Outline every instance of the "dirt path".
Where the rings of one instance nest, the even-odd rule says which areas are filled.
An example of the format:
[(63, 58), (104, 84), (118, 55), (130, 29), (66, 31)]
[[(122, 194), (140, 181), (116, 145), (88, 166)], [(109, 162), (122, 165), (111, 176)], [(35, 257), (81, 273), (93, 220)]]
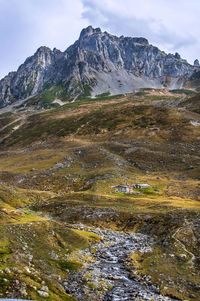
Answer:
[(186, 252), (185, 253), (189, 254), (190, 258), (191, 257), (189, 261), (187, 262), (192, 266), (194, 265), (195, 255), (191, 252), (188, 250), (187, 249), (185, 245), (177, 238), (176, 237), (178, 233), (182, 230), (183, 230), (184, 227), (189, 225), (189, 223), (186, 219), (185, 222), (183, 226), (177, 229), (177, 230), (172, 236), (172, 237), (177, 243), (181, 245), (182, 249)]

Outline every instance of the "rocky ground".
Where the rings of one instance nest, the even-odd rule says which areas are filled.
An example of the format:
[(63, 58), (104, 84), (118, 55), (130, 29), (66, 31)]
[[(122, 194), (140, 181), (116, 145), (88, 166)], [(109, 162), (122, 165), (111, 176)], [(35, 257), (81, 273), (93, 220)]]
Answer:
[[(139, 251), (143, 253), (151, 251), (151, 247), (153, 243), (153, 239), (143, 234), (127, 233), (119, 231), (103, 230), (85, 227), (82, 225), (75, 228), (94, 232), (102, 237), (102, 241), (94, 245), (92, 249), (85, 249), (78, 252), (79, 257), (83, 260), (85, 257), (84, 267), (78, 272), (74, 272), (63, 284), (64, 288), (78, 300), (99, 300), (108, 301), (155, 300), (159, 301), (175, 300), (159, 294), (159, 290), (156, 286), (151, 285), (150, 276), (146, 275), (142, 280), (142, 282), (137, 282), (137, 271), (132, 271), (130, 272), (128, 267), (129, 257), (132, 253)], [(88, 258), (90, 259), (88, 263)]]

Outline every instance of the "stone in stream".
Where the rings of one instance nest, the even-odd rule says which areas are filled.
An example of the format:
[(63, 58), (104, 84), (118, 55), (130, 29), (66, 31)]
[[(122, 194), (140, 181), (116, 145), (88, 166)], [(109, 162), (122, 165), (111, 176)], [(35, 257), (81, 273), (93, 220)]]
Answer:
[[(151, 285), (148, 286), (137, 281), (130, 276), (126, 263), (131, 253), (139, 251), (144, 252), (149, 252), (154, 241), (149, 237), (145, 235), (137, 233), (127, 233), (109, 230), (103, 230), (91, 228), (85, 228), (81, 224), (81, 229), (93, 232), (103, 237), (103, 240), (92, 246), (96, 249), (96, 254), (92, 254), (89, 249), (85, 249), (78, 252), (79, 255), (85, 257), (91, 256), (96, 260), (92, 264), (85, 261), (84, 266), (81, 270), (70, 273), (68, 279), (63, 283), (63, 287), (79, 301), (91, 301), (95, 300), (104, 301), (124, 301), (141, 300), (148, 301), (152, 300), (159, 301), (172, 301), (173, 299), (160, 295), (157, 290)], [(146, 279), (150, 282), (150, 279), (147, 275)]]

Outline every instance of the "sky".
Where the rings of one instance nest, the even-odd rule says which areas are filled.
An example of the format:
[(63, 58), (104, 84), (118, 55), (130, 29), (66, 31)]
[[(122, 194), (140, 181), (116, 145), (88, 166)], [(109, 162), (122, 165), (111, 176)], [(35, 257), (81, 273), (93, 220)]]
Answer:
[(147, 38), (151, 44), (157, 46), (162, 50), (173, 53), (177, 52), (191, 63), (197, 58), (200, 60), (200, 0), (135, 0), (91, 0), (0, 0), (0, 79), (11, 71), (15, 71), (24, 61), (27, 57), (33, 55), (39, 46), (47, 46), (51, 48), (55, 47), (63, 51), (78, 39), (81, 30), (89, 25), (95, 27), (99, 27), (103, 30), (115, 35), (134, 36)]

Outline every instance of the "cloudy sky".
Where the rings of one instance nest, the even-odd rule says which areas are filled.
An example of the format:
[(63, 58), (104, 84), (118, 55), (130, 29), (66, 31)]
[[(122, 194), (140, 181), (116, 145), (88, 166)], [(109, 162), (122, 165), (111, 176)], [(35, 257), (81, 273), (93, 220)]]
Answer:
[(178, 52), (191, 63), (197, 58), (200, 58), (200, 0), (135, 0), (90, 0), (0, 0), (0, 39), (1, 43), (0, 52), (0, 77), (2, 77), (10, 71), (16, 70), (21, 63), (29, 56), (33, 54), (37, 48), (43, 45), (64, 50), (77, 39), (82, 28), (91, 25), (94, 27), (99, 27), (113, 34), (128, 36), (142, 36), (148, 38), (151, 43), (168, 52)]

